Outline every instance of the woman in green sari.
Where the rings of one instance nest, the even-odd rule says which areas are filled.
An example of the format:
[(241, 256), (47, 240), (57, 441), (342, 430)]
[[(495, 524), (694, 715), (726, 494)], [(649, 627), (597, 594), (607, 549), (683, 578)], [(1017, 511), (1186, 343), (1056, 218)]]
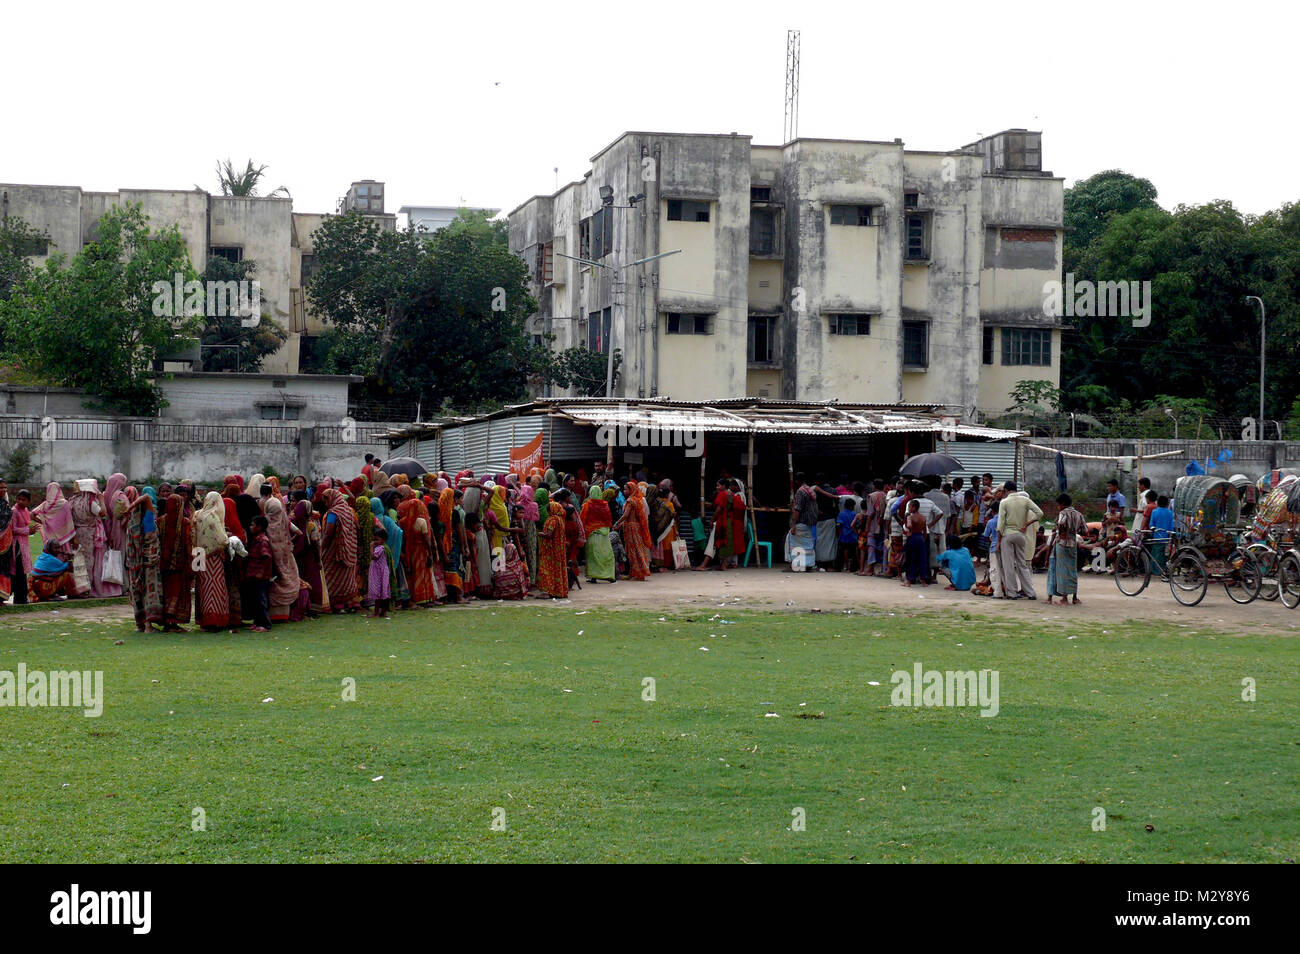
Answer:
[(613, 551), (609, 536), (613, 521), (610, 509), (599, 486), (592, 485), (580, 513), (580, 520), (587, 533), (587, 540), (585, 545), (586, 575), (589, 581), (602, 580), (613, 582), (615, 578), (615, 565)]

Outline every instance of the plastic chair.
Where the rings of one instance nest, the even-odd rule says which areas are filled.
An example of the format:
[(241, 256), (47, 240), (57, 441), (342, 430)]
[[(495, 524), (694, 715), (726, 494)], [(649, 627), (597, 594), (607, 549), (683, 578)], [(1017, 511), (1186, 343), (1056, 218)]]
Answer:
[(769, 542), (757, 541), (752, 520), (746, 519), (745, 526), (747, 547), (743, 565), (747, 567), (749, 563), (750, 557), (756, 547), (760, 550), (757, 559), (757, 565), (761, 567), (764, 553), (766, 553), (767, 566), (770, 570), (772, 563), (772, 544)]

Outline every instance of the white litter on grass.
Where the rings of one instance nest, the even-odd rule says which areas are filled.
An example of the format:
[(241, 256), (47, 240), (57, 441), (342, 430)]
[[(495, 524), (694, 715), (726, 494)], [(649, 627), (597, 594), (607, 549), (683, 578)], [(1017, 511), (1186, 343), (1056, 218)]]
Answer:
[(778, 718), (780, 717), (779, 713), (769, 712), (764, 714), (765, 717), (770, 718)]
[(392, 655), (390, 654), (388, 658), (394, 658), (392, 659), (398, 658), (394, 655)]
[(262, 700), (263, 703), (271, 703), (275, 700), (271, 697), (267, 697)]
[(867, 685), (873, 686), (877, 686), (881, 685), (881, 683), (877, 681), (868, 681)]
[(707, 652), (710, 650), (706, 647), (702, 646), (698, 648), (702, 651)]
[(1067, 636), (1067, 640), (1073, 640), (1077, 638), (1077, 636), (1075, 635), (1069, 635), (1071, 636)]
[(582, 636), (584, 634), (585, 630), (579, 630), (577, 634), (578, 636)]
[(588, 613), (590, 611), (584, 610), (576, 613), (574, 614), (577, 616), (584, 615)]
[(70, 787), (70, 783), (62, 783), (60, 788), (66, 788)]
[(384, 778), (383, 774), (378, 776), (374, 777), (370, 780), (373, 782), (377, 782), (383, 779)]
[(565, 693), (571, 693), (574, 691), (573, 690), (565, 688), (564, 687), (561, 691)]

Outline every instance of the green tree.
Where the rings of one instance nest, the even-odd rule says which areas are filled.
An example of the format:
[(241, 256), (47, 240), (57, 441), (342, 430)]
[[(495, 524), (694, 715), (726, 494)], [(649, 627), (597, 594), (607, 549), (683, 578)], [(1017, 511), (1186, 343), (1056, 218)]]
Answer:
[[(219, 187), (222, 195), (240, 197), (259, 197), (258, 188), (268, 166), (263, 164), (256, 167), (251, 159), (247, 160), (245, 170), (237, 171), (231, 160), (217, 161), (216, 169)], [(266, 198), (272, 198), (281, 196), (289, 197), (289, 190), (282, 185), (269, 192)]]
[(325, 370), (365, 375), (379, 392), (422, 397), (431, 406), (450, 399), (457, 407), (470, 408), (524, 397), (528, 377), (539, 365), (538, 349), (528, 341), (524, 324), (536, 306), (527, 289), (527, 267), (506, 245), (504, 227), (480, 213), (464, 215), (437, 233), (384, 231), (371, 218), (354, 213), (328, 218), (312, 236), (317, 265), (307, 291), (313, 310), (332, 326)]
[(163, 404), (161, 391), (155, 380), (154, 362), (177, 347), (182, 338), (198, 334), (202, 319), (173, 316), (173, 282), (197, 280), (184, 240), (175, 225), (153, 233), (139, 204), (111, 208), (97, 224), (95, 239), (69, 260), (57, 253), (12, 290), (11, 298), (0, 303), (0, 316), (10, 357), (22, 368), (56, 385), (84, 388), (93, 399), (104, 406), (132, 414), (153, 415)]
[(1077, 265), (1079, 254), (1090, 246), (1105, 229), (1113, 216), (1139, 209), (1158, 209), (1156, 188), (1150, 180), (1134, 176), (1117, 169), (1097, 173), (1066, 190), (1064, 196), (1064, 224), (1066, 228), (1064, 243), (1064, 272), (1072, 272)]
[(33, 271), (29, 256), (45, 254), (51, 243), (48, 234), (29, 225), (21, 217), (11, 216), (0, 221), (0, 301), (8, 299), (14, 287), (23, 283), (30, 277)]
[[(288, 337), (282, 325), (263, 307), (257, 324), (250, 327), (245, 325), (242, 316), (233, 311), (225, 316), (208, 316), (201, 335), (204, 369), (210, 371), (257, 371), (265, 357), (276, 352)], [(256, 262), (251, 259), (234, 262), (219, 256), (211, 256), (202, 277), (205, 282), (255, 282)]]

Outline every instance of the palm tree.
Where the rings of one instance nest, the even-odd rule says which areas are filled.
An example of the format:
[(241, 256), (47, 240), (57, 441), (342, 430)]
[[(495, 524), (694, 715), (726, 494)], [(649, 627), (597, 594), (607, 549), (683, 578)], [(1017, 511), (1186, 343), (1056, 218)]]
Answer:
[[(258, 197), (258, 185), (268, 167), (264, 165), (255, 166), (250, 158), (243, 173), (237, 172), (230, 159), (218, 163), (216, 167), (218, 180), (222, 195), (241, 197)], [(266, 197), (289, 196), (288, 187), (280, 186), (269, 193)]]

